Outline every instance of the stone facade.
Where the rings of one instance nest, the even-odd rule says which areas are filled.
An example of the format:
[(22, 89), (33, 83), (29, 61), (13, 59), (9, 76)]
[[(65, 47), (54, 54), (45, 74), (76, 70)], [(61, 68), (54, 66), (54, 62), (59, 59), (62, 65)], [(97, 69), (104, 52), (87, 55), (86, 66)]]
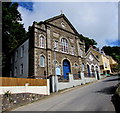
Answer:
[(87, 67), (86, 65), (87, 68), (86, 73), (87, 71), (86, 76), (87, 77), (94, 77), (99, 80), (100, 78), (100, 74), (99, 61), (97, 57), (90, 51), (88, 49), (88, 52), (86, 54), (86, 63)]
[[(83, 74), (85, 76), (83, 77), (88, 77), (88, 65), (90, 66), (95, 65), (93, 66), (98, 66), (98, 69), (100, 63), (92, 51), (89, 50), (86, 54), (85, 51), (85, 45), (84, 41), (80, 41), (79, 34), (64, 14), (60, 14), (62, 15), (59, 15), (39, 23), (35, 22), (33, 22), (33, 24), (28, 33), (29, 35), (28, 39), (24, 42), (17, 48), (16, 48), (11, 57), (13, 59), (17, 58), (16, 57), (16, 53), (17, 49), (18, 51), (17, 57), (18, 55), (17, 61), (12, 60), (11, 68), (12, 72), (9, 73), (11, 73), (11, 77), (15, 77), (15, 73), (16, 72), (16, 77), (25, 78), (49, 78), (49, 76), (53, 75), (59, 75), (58, 79), (62, 80), (63, 79), (67, 80), (69, 78), (68, 76), (69, 74), (73, 74), (73, 78), (76, 79), (82, 79)], [(24, 57), (20, 57), (22, 52), (21, 53), (21, 49), (24, 45), (24, 51), (23, 49)], [(90, 59), (91, 55), (93, 58), (93, 60)], [(15, 67), (17, 67), (17, 71), (16, 71), (15, 71)], [(21, 70), (21, 65), (19, 64), (23, 64)], [(92, 72), (91, 68), (90, 70), (90, 74)], [(23, 72), (22, 73), (22, 74), (19, 73)]]
[(11, 94), (7, 94), (7, 93), (3, 95), (0, 95), (0, 99), (2, 100), (2, 106), (1, 104), (2, 110), (2, 112), (5, 112), (10, 110), (24, 105), (29, 104), (33, 102), (37, 101), (46, 97), (46, 95), (37, 94), (29, 93), (23, 93)]
[[(61, 15), (54, 17), (43, 22), (37, 23), (34, 22), (33, 27), (33, 31), (34, 31), (31, 37), (31, 38), (28, 39), (30, 40), (29, 47), (30, 47), (29, 52), (29, 74), (30, 76), (34, 76), (36, 78), (47, 77), (51, 75), (56, 75), (55, 70), (57, 67), (60, 72), (59, 72), (63, 77), (66, 71), (64, 70), (67, 69), (69, 67), (69, 73), (72, 73), (73, 75), (77, 75), (77, 74), (82, 72), (82, 64), (85, 63), (85, 46), (84, 42), (81, 42), (78, 36), (78, 33), (69, 21), (65, 16), (66, 15), (62, 14)], [(64, 62), (69, 64), (70, 65), (67, 67), (65, 67), (66, 65), (62, 63)]]

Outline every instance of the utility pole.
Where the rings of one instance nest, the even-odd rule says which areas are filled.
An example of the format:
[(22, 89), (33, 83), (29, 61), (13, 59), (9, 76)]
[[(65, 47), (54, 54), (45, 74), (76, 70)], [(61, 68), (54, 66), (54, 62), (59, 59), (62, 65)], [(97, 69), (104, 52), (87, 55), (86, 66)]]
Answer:
[(55, 51), (57, 47), (54, 47), (54, 67), (55, 73), (55, 77), (54, 81), (55, 79), (54, 83), (55, 81), (54, 88), (55, 88), (55, 92), (57, 92), (57, 81), (56, 68), (56, 51)]

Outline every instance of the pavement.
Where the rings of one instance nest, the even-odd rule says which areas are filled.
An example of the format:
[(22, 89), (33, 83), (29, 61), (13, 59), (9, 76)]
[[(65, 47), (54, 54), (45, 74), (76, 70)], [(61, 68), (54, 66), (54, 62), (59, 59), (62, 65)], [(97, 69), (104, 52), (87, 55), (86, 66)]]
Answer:
[(111, 76), (113, 77), (108, 77), (102, 80), (100, 80), (97, 82), (92, 83), (92, 84), (80, 86), (70, 90), (65, 90), (58, 93), (54, 94), (49, 97), (33, 103), (23, 106), (13, 110), (11, 111), (115, 111), (114, 105), (113, 105), (111, 101), (111, 97), (115, 91), (116, 89), (115, 85), (119, 83), (118, 78), (117, 76)]

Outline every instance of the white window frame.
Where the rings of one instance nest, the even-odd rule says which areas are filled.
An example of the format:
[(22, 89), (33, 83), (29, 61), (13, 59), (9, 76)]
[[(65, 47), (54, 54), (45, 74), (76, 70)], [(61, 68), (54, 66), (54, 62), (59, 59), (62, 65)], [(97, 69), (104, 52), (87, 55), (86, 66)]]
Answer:
[(61, 40), (62, 52), (67, 53), (68, 53), (68, 46), (69, 48), (68, 40), (66, 38), (62, 38)]
[(71, 54), (74, 55), (74, 47), (72, 45), (71, 50)]
[(24, 55), (24, 44), (21, 48), (21, 57), (25, 56)]
[(23, 64), (21, 64), (20, 67), (20, 75), (23, 75), (24, 71)]
[(106, 63), (104, 63), (104, 67), (107, 68), (108, 68), (108, 64)]
[(43, 35), (41, 35), (40, 38), (40, 46), (41, 48), (45, 48), (45, 39)]

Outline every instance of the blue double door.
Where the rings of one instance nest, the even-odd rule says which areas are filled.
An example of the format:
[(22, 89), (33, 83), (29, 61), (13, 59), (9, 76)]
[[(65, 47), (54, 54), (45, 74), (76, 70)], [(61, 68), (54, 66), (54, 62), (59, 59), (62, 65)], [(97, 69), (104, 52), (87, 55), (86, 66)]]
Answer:
[(63, 73), (64, 79), (68, 79), (68, 73), (72, 72), (71, 71), (70, 67), (70, 63), (66, 58), (63, 62)]

